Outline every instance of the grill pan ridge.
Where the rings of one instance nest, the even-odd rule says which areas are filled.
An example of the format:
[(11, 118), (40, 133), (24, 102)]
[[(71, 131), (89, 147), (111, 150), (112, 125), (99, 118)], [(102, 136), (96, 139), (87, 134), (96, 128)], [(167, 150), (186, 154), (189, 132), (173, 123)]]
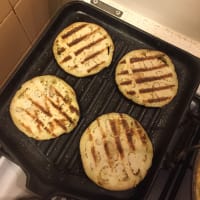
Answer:
[[(165, 156), (165, 152), (172, 136), (187, 108), (199, 84), (200, 66), (200, 61), (195, 57), (128, 24), (83, 2), (74, 2), (67, 4), (62, 8), (43, 34), (37, 43), (18, 68), (14, 75), (8, 81), (0, 95), (1, 108), (0, 109), (0, 141), (8, 153), (24, 170), (28, 177), (27, 187), (38, 194), (44, 196), (59, 192), (80, 199), (143, 199), (146, 191), (148, 191), (162, 160)], [(91, 182), (86, 176), (83, 170), (80, 158), (79, 149), (79, 141), (82, 134), (86, 128), (96, 117), (108, 112), (123, 112), (128, 114), (135, 118), (143, 125), (152, 141), (154, 150), (154, 155), (153, 164), (146, 178), (135, 188), (127, 191), (119, 192), (113, 192), (102, 189)], [(51, 74), (60, 77), (72, 86), (76, 92), (78, 101), (80, 106), (81, 117), (77, 127), (69, 134), (65, 134), (55, 139), (47, 141), (36, 141), (27, 137), (18, 130), (12, 122), (9, 113), (9, 105), (13, 96), (22, 83), (36, 76), (45, 74)], [(140, 48), (156, 49), (165, 52), (174, 62), (179, 82), (178, 94), (172, 102), (163, 108), (147, 108), (136, 104), (128, 100), (119, 92), (114, 79), (115, 69), (118, 62), (123, 55), (131, 50)], [(58, 33), (65, 27), (76, 21), (84, 21), (96, 23), (105, 28), (112, 37), (115, 47), (114, 57), (110, 66), (99, 73), (90, 77), (80, 78), (73, 77), (59, 68), (53, 56), (52, 47), (53, 42)], [(40, 177), (41, 182), (37, 183)]]

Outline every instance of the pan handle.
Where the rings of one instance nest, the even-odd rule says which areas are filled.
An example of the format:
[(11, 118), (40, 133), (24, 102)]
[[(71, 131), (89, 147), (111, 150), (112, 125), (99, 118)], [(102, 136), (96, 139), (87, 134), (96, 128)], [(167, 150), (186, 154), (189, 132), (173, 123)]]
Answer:
[(122, 11), (111, 6), (107, 4), (102, 1), (98, 0), (91, 0), (91, 4), (101, 9), (102, 10), (107, 12), (115, 16), (116, 17), (120, 17), (124, 14), (123, 13)]
[(199, 141), (200, 137), (198, 136), (200, 131), (200, 97), (197, 93), (193, 98), (188, 111), (187, 113), (186, 120), (182, 122), (181, 129), (185, 139), (183, 140), (178, 141), (178, 144), (174, 147), (175, 149), (174, 151), (170, 151), (166, 156), (164, 164), (164, 167), (170, 169), (168, 168), (173, 168), (177, 166), (180, 163), (187, 159), (188, 155), (192, 153), (199, 150), (200, 149), (200, 145)]

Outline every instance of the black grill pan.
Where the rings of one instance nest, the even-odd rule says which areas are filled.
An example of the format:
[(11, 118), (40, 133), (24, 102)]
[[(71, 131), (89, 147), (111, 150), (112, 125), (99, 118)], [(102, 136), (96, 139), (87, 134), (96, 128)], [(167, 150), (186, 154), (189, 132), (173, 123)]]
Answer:
[[(74, 198), (81, 199), (143, 199), (146, 193), (149, 189), (161, 165), (161, 161), (166, 157), (165, 152), (180, 121), (184, 115), (187, 108), (199, 84), (200, 76), (200, 63), (199, 59), (183, 51), (128, 24), (86, 3), (80, 2), (73, 2), (65, 5), (55, 17), (34, 47), (17, 69), (13, 75), (7, 82), (0, 94), (0, 141), (4, 149), (15, 163), (19, 164), (23, 168), (27, 175), (27, 187), (34, 192), (44, 197), (54, 194), (61, 194), (70, 196)], [(110, 112), (121, 112), (126, 113), (137, 119), (141, 123), (148, 133), (152, 141), (154, 149), (154, 157), (152, 167), (145, 179), (136, 188), (123, 192), (111, 192), (100, 188), (91, 182), (86, 176), (82, 168), (79, 151), (79, 141), (82, 134), (85, 129), (97, 116)], [(78, 125), (73, 132), (49, 141), (36, 141), (27, 137), (17, 129), (11, 120), (9, 113), (9, 105), (13, 96), (22, 83), (36, 76), (46, 74), (50, 74), (55, 75), (63, 79), (67, 82), (75, 89), (80, 106), (81, 112), (81, 117)], [(119, 60), (123, 55), (131, 50), (141, 48), (156, 49), (165, 52), (174, 62), (179, 82), (178, 94), (172, 102), (163, 108), (146, 108), (136, 104), (128, 100), (119, 92), (114, 80), (114, 76), (115, 68)], [(115, 49), (113, 60), (109, 68), (105, 69), (96, 75), (84, 78), (76, 78), (66, 73), (59, 68), (53, 56), (52, 49), (53, 42), (57, 34), (65, 27), (76, 21), (84, 21), (96, 23), (105, 28), (110, 34), (114, 41)]]

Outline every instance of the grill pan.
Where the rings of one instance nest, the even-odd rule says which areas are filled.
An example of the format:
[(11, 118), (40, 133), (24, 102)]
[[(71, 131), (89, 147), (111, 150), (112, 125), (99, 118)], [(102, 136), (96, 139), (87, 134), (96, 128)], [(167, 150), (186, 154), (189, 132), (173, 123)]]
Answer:
[[(199, 59), (153, 36), (148, 34), (125, 22), (101, 10), (86, 3), (77, 1), (66, 4), (58, 13), (49, 25), (33, 48), (28, 54), (24, 60), (18, 67), (16, 71), (1, 90), (0, 97), (1, 106), (0, 109), (0, 141), (4, 149), (12, 160), (18, 164), (25, 172), (27, 176), (27, 187), (32, 191), (44, 197), (54, 194), (60, 194), (79, 199), (143, 199), (145, 195), (149, 190), (158, 170), (162, 167), (162, 162), (166, 155), (166, 150), (180, 121), (183, 117), (194, 95), (199, 84), (200, 76), (200, 63)], [(121, 112), (126, 113), (137, 119), (144, 127), (152, 141), (154, 150), (154, 157), (152, 166), (145, 179), (135, 188), (121, 192), (113, 192), (105, 190), (97, 186), (88, 179), (83, 170), (80, 158), (79, 149), (79, 141), (82, 134), (89, 124), (100, 115), (109, 112)], [(15, 93), (20, 87), (22, 83), (36, 76), (47, 74), (55, 75), (61, 78), (71, 85), (76, 92), (81, 112), (81, 117), (78, 126), (69, 134), (65, 134), (55, 139), (47, 141), (37, 141), (27, 137), (17, 129), (11, 120), (9, 112), (9, 105), (12, 98)], [(114, 79), (115, 67), (122, 56), (131, 50), (142, 48), (155, 49), (165, 52), (172, 59), (177, 73), (179, 84), (178, 93), (171, 103), (162, 108), (148, 108), (135, 104), (127, 99), (119, 92)], [(110, 67), (105, 69), (96, 75), (84, 78), (76, 78), (64, 72), (57, 64), (53, 56), (52, 49), (52, 45), (55, 38), (60, 31), (67, 26), (76, 21), (83, 21), (92, 22), (100, 25), (105, 28), (112, 37), (115, 47), (114, 57)]]

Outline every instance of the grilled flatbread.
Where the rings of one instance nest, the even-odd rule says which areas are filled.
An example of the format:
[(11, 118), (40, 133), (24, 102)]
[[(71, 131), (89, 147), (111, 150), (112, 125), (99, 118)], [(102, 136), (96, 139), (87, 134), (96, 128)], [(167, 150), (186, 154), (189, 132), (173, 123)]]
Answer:
[(177, 93), (178, 85), (178, 81), (174, 66), (170, 58), (164, 53), (159, 51), (153, 50), (142, 49), (140, 50), (134, 50), (126, 54), (119, 62), (116, 69), (115, 79), (119, 89), (124, 96), (136, 103), (149, 107), (161, 107), (169, 103), (174, 97)]
[(146, 175), (148, 170), (152, 164), (153, 152), (152, 144), (145, 131), (138, 121), (126, 114), (120, 113), (109, 113), (103, 115), (99, 117), (94, 121), (88, 127), (83, 134), (80, 141), (80, 152), (83, 165), (86, 174), (91, 180), (102, 188), (114, 191), (120, 191), (129, 189), (135, 187), (139, 182), (143, 180)]
[(10, 105), (10, 111), (11, 117), (14, 123), (18, 129), (28, 136), (38, 140), (44, 140), (54, 138), (59, 136), (64, 133), (68, 133), (72, 131), (76, 126), (80, 117), (79, 106), (76, 99), (76, 95), (73, 89), (65, 82), (59, 78), (54, 76), (48, 75), (39, 76), (25, 82), (21, 87), (16, 93), (13, 98)]
[(77, 77), (83, 77), (95, 74), (99, 72), (103, 69), (109, 66), (112, 60), (113, 53), (114, 49), (114, 45), (111, 38), (105, 29), (100, 26), (96, 24), (85, 22), (75, 22), (60, 32), (56, 38), (53, 45), (53, 52), (56, 60), (59, 65), (62, 69), (68, 73)]

